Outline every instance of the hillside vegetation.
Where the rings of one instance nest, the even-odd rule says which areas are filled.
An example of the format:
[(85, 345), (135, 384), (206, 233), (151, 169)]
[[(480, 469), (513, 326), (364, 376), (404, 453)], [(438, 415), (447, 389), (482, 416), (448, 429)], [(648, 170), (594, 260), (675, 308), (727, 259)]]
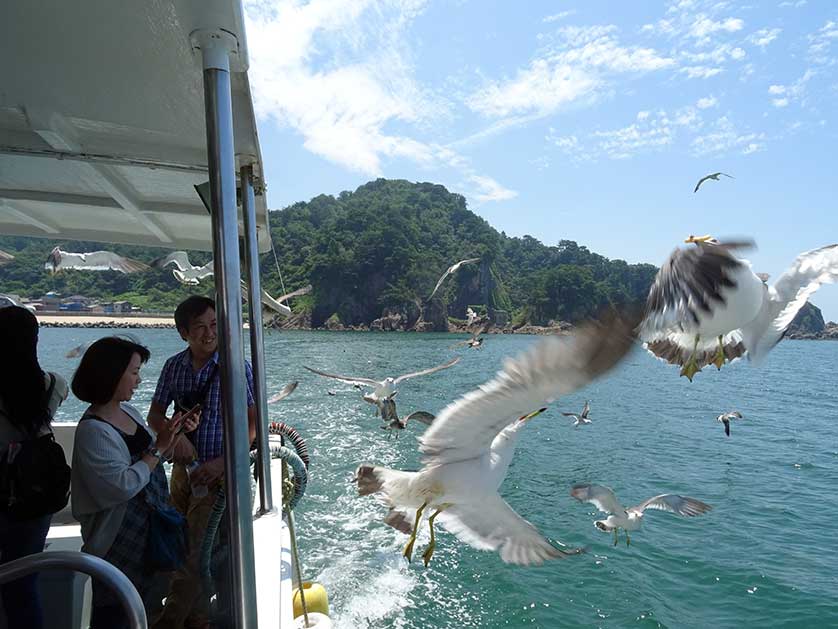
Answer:
[[(464, 267), (448, 278), (433, 301), (446, 315), (463, 318), (469, 305), (506, 313), (514, 322), (544, 325), (553, 320), (574, 321), (597, 312), (603, 305), (643, 301), (657, 269), (652, 265), (610, 260), (572, 241), (557, 238), (556, 244), (546, 245), (531, 237), (509, 237), (466, 208), (465, 198), (436, 184), (380, 179), (334, 197), (325, 194), (270, 213), (271, 230), (287, 290), (311, 283), (315, 291), (291, 305), (295, 310), (307, 310), (315, 327), (336, 316), (344, 325), (367, 325), (386, 311), (404, 313), (407, 318), (415, 321), (443, 270), (458, 260), (479, 256), (482, 262)], [(129, 275), (113, 272), (63, 271), (53, 276), (43, 269), (48, 253), (56, 244), (68, 251), (88, 251), (105, 248), (147, 262), (166, 252), (155, 248), (0, 236), (0, 248), (17, 256), (14, 261), (0, 268), (0, 292), (36, 298), (51, 290), (67, 295), (80, 294), (100, 300), (128, 300), (146, 310), (170, 310), (189, 293), (213, 294), (212, 281), (197, 287), (182, 287), (167, 269)], [(280, 281), (271, 252), (260, 258), (264, 287), (273, 295), (281, 294)], [(195, 264), (210, 260), (208, 253), (189, 252)]]

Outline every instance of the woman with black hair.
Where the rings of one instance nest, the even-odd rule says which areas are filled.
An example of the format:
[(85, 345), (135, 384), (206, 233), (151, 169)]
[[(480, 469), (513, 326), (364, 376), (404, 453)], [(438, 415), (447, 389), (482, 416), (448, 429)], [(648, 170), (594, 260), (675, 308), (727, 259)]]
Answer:
[[(166, 478), (160, 463), (164, 454), (172, 445), (181, 427), (191, 430), (198, 426), (195, 417), (177, 415), (160, 429), (155, 439), (147, 429), (138, 410), (127, 403), (140, 383), (140, 368), (151, 356), (147, 348), (124, 338), (108, 337), (94, 342), (84, 354), (72, 381), (72, 389), (76, 397), (90, 404), (75, 431), (71, 497), (73, 514), (80, 523), (83, 542), (82, 550), (106, 559), (127, 575), (144, 599), (151, 584), (147, 566), (146, 548), (151, 510), (165, 504), (169, 498)], [(127, 618), (111, 590), (94, 581), (91, 629), (127, 627)]]
[[(68, 395), (67, 382), (59, 375), (42, 371), (37, 358), (38, 320), (29, 310), (15, 305), (0, 309), (0, 345), (3, 355), (0, 365), (0, 459), (4, 458), (10, 445), (44, 436), (51, 432), (50, 424), (55, 411)], [(51, 514), (18, 521), (0, 510), (0, 564), (43, 550), (51, 519)], [(39, 629), (44, 625), (36, 574), (0, 586), (4, 607), (10, 627), (23, 627)]]

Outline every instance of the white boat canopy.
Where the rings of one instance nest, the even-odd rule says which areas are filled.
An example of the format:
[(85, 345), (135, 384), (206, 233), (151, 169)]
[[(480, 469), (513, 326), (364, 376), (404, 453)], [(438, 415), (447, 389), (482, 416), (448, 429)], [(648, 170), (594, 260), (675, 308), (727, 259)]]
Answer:
[(259, 251), (267, 251), (270, 243), (261, 157), (247, 74), (248, 61), (242, 9), (238, 0), (187, 0), (138, 2), (42, 0), (34, 2), (4, 2), (0, 4), (0, 49), (5, 67), (0, 84), (0, 234), (149, 245), (175, 249), (212, 250), (211, 219), (194, 186), (208, 181), (205, 111), (201, 53), (192, 34), (203, 28), (221, 28), (237, 38), (237, 50), (230, 56), (236, 167), (253, 166)]

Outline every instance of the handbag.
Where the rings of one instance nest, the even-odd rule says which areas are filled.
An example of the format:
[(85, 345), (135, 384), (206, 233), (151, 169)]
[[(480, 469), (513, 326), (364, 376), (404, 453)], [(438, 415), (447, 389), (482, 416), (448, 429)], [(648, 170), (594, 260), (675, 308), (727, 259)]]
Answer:
[[(0, 452), (0, 512), (4, 513), (12, 520), (20, 521), (39, 517), (58, 512), (66, 506), (69, 500), (71, 471), (62, 448), (55, 440), (54, 435), (50, 433), (33, 439), (10, 443), (5, 452)], [(50, 384), (47, 394), (47, 400), (51, 397), (55, 384), (55, 377), (49, 373)]]
[(188, 540), (186, 522), (185, 518), (175, 509), (168, 505), (161, 505), (152, 509), (150, 514), (148, 540), (146, 551), (146, 563), (151, 571), (161, 571), (166, 572), (176, 570), (182, 567), (186, 560), (188, 553)]

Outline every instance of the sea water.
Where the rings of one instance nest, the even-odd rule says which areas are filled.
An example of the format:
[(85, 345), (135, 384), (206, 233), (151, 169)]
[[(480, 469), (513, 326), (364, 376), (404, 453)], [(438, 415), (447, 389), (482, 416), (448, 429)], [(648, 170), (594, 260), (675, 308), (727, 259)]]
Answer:
[[(411, 424), (395, 440), (354, 387), (307, 372), (304, 365), (339, 374), (379, 379), (427, 368), (460, 354), (462, 361), (451, 369), (402, 382), (397, 399), (401, 416), (418, 409), (438, 413), (446, 404), (491, 378), (506, 358), (539, 341), (538, 337), (489, 334), (482, 350), (449, 348), (459, 337), (443, 334), (319, 332), (265, 333), (268, 395), (295, 379), (301, 383), (292, 396), (269, 407), (271, 419), (294, 425), (308, 442), (312, 460), (307, 494), (295, 510), (304, 578), (321, 582), (329, 593), (333, 620), (340, 628), (519, 627), (838, 627), (838, 342), (782, 341), (760, 369), (741, 361), (721, 369), (705, 368), (691, 383), (638, 347), (615, 371), (578, 392), (558, 400), (525, 428), (500, 495), (522, 516), (553, 542), (588, 548), (586, 554), (527, 568), (504, 564), (496, 553), (474, 550), (444, 531), (438, 534), (436, 552), (428, 569), (420, 561), (429, 534), (423, 524), (411, 565), (400, 554), (407, 537), (382, 523), (386, 509), (370, 497), (359, 498), (352, 480), (354, 469), (363, 462), (408, 470), (420, 467), (416, 441), (424, 426)], [(694, 496), (715, 508), (699, 518), (683, 518), (664, 512), (647, 510), (642, 529), (632, 534), (630, 547), (593, 527), (594, 508), (570, 497), (569, 486), (580, 481), (609, 485), (627, 507), (662, 492)], [(153, 352), (133, 402), (145, 413), (164, 360), (185, 346), (174, 330), (135, 330), (134, 334)], [(43, 329), (39, 352), (43, 366), (70, 377), (78, 361), (64, 358), (69, 348), (108, 332), (88, 329)], [(576, 428), (559, 411), (578, 412), (589, 398), (593, 424)], [(740, 410), (746, 419), (733, 423), (729, 439), (715, 417), (728, 410)], [(78, 419), (84, 405), (71, 397), (58, 412), (58, 420)]]

